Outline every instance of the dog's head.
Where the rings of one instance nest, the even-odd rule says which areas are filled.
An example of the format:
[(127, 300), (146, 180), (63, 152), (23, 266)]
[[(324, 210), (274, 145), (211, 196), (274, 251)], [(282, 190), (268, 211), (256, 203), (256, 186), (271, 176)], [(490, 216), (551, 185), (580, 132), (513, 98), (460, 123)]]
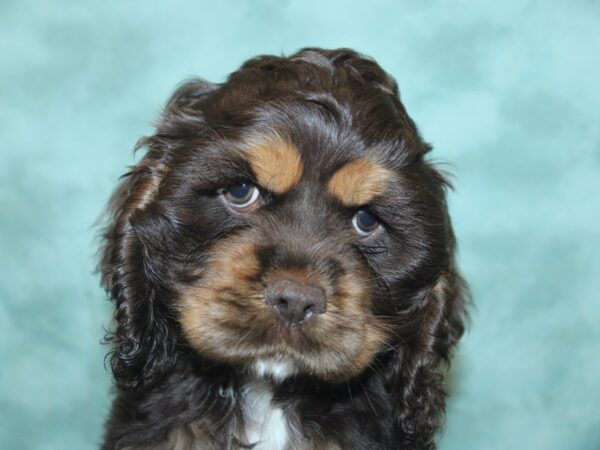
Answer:
[(182, 348), (195, 350), (202, 357), (241, 368), (266, 372), (277, 379), (298, 373), (334, 382), (351, 379), (375, 364), (385, 365), (391, 376), (429, 361), (443, 359), (463, 331), (461, 281), (453, 266), (454, 240), (445, 202), (445, 179), (424, 158), (430, 147), (423, 142), (400, 101), (396, 84), (375, 62), (349, 50), (306, 49), (288, 57), (261, 57), (248, 61), (222, 85), (192, 80), (178, 89), (168, 103), (153, 135), (140, 141), (147, 153), (124, 178), (112, 199), (101, 266), (103, 281), (117, 305), (112, 368), (122, 388), (140, 388), (154, 382), (170, 367)]

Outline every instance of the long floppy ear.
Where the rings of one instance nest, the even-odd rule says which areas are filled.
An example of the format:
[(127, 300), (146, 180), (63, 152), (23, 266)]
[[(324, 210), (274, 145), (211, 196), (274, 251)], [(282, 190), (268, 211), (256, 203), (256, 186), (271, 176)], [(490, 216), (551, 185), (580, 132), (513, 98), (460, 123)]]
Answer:
[(163, 236), (169, 224), (157, 219), (156, 206), (162, 181), (168, 174), (171, 157), (182, 139), (192, 133), (199, 133), (204, 125), (200, 104), (217, 86), (200, 80), (195, 80), (184, 84), (171, 97), (157, 126), (157, 134), (140, 140), (137, 147), (146, 147), (147, 151), (142, 160), (123, 176), (120, 184), (111, 198), (108, 207), (107, 219), (108, 223), (103, 232), (100, 267), (102, 283), (115, 303), (115, 315), (116, 329), (108, 334), (106, 340), (112, 345), (111, 362), (113, 374), (118, 386), (123, 389), (136, 390), (152, 385), (171, 367), (175, 360), (176, 335), (171, 321), (166, 300), (169, 289), (169, 281), (160, 266), (165, 256), (160, 254), (164, 245)]
[(395, 423), (405, 440), (398, 447), (422, 450), (435, 450), (434, 435), (443, 423), (446, 394), (442, 385), (443, 371), (449, 363), (453, 349), (464, 332), (466, 313), (465, 306), (468, 296), (466, 284), (451, 261), (449, 266), (443, 271), (434, 285), (422, 294), (418, 310), (412, 312), (410, 320), (415, 322), (415, 332), (404, 340), (392, 363), (391, 371), (387, 375), (387, 381), (396, 406)]

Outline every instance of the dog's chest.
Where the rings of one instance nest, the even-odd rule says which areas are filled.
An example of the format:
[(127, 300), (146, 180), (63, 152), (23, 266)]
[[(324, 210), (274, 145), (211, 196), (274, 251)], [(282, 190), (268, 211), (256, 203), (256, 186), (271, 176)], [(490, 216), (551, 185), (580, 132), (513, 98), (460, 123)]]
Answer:
[(242, 389), (242, 408), (244, 419), (244, 426), (241, 432), (243, 440), (250, 445), (255, 444), (252, 450), (284, 450), (289, 438), (287, 421), (282, 409), (273, 403), (273, 392), (269, 383), (265, 381), (251, 381)]

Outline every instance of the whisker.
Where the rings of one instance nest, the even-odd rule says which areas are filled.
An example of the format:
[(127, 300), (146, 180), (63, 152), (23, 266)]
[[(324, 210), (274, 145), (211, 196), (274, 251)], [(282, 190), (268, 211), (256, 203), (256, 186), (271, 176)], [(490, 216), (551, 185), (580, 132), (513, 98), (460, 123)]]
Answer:
[(378, 416), (377, 412), (364, 386), (360, 380), (360, 378), (357, 378), (357, 380), (371, 408), (376, 418)]

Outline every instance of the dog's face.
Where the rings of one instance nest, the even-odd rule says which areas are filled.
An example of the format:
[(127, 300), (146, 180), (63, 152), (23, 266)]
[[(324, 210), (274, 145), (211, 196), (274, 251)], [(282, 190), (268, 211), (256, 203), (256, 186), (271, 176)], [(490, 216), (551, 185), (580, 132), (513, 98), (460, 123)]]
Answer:
[(151, 354), (176, 353), (176, 346), (185, 345), (206, 358), (283, 378), (292, 374), (304, 374), (331, 381), (347, 380), (363, 372), (380, 354), (411, 341), (417, 334), (434, 332), (444, 313), (444, 291), (449, 290), (453, 239), (445, 205), (443, 177), (422, 158), (430, 148), (423, 142), (399, 101), (395, 84), (374, 62), (349, 53), (339, 55), (307, 51), (290, 58), (261, 58), (248, 63), (221, 86), (192, 81), (177, 91), (167, 107), (155, 135), (143, 141), (149, 151), (113, 199), (114, 221), (108, 229), (103, 265), (104, 280), (117, 302), (117, 361), (124, 367), (140, 366), (151, 376), (158, 366)]
[[(353, 142), (312, 133), (301, 120), (285, 124), (295, 130), (295, 140), (286, 129), (252, 131), (253, 136), (240, 136), (237, 142), (217, 142), (218, 161), (209, 153), (199, 152), (192, 161), (182, 162), (194, 175), (186, 174), (184, 184), (193, 179), (189, 189), (198, 193), (196, 203), (187, 214), (202, 217), (202, 225), (187, 224), (212, 237), (204, 246), (205, 253), (197, 268), (198, 278), (183, 289), (176, 301), (179, 318), (186, 337), (201, 354), (231, 363), (269, 365), (279, 376), (298, 371), (326, 377), (344, 378), (360, 373), (391, 336), (389, 325), (378, 314), (376, 299), (377, 278), (386, 274), (370, 251), (386, 245), (393, 252), (401, 251), (387, 235), (388, 216), (385, 212), (392, 207), (385, 191), (399, 187), (394, 172), (379, 155), (348, 148)], [(321, 114), (308, 107), (307, 114)], [(174, 209), (179, 200), (172, 198)], [(175, 177), (172, 183), (181, 184)]]

